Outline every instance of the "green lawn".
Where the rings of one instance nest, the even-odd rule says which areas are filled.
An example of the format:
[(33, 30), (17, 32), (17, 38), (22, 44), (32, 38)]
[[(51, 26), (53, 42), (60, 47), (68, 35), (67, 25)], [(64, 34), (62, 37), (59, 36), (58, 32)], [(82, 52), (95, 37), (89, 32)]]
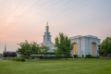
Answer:
[(56, 61), (52, 60), (53, 61), (49, 60), (45, 61), (29, 62), (23, 62), (7, 61), (0, 61), (0, 74), (111, 74), (111, 60), (95, 59), (76, 59), (74, 60), (54, 60)]

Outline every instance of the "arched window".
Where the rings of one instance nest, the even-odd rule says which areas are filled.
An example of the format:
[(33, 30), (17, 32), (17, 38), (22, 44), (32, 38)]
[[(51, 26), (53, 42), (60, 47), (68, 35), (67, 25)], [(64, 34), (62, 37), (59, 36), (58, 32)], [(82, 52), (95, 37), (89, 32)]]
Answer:
[(97, 44), (94, 42), (92, 42), (92, 56), (96, 56), (97, 50)]
[(77, 43), (73, 43), (72, 47), (73, 45), (73, 55), (78, 55), (78, 47)]

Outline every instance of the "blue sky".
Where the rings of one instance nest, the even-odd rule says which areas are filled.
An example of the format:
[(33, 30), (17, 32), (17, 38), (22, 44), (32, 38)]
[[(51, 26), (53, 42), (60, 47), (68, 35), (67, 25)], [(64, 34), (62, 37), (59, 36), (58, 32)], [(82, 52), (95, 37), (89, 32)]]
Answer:
[(97, 36), (101, 39), (103, 39), (108, 36), (111, 36), (111, 31), (110, 27), (111, 23), (111, 0), (0, 0), (0, 50), (3, 51), (4, 45), (5, 44), (7, 44), (8, 49), (11, 50), (16, 50), (18, 47), (17, 43), (21, 42), (25, 40), (32, 41), (36, 41), (39, 43), (43, 42), (42, 41), (42, 37), (45, 29), (44, 28), (46, 24), (47, 20), (49, 23), (50, 29), (52, 37), (53, 37), (52, 39), (54, 42), (54, 38), (58, 35), (59, 32), (63, 32), (69, 36), (71, 37), (77, 35), (93, 35)]

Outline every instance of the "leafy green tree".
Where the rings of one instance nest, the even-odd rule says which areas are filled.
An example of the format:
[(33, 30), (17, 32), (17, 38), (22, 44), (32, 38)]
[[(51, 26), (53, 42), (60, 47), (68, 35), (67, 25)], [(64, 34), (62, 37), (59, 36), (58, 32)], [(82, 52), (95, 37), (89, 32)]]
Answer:
[(48, 50), (48, 47), (44, 46), (42, 46), (41, 45), (39, 54), (42, 55), (46, 54)]
[(55, 44), (57, 48), (56, 52), (57, 56), (61, 56), (68, 57), (70, 56), (71, 44), (71, 42), (69, 38), (67, 38), (69, 37), (63, 34), (64, 33), (60, 33), (58, 37), (55, 38)]
[(29, 43), (27, 42), (29, 41), (24, 41), (26, 42), (22, 42), (19, 44), (20, 48), (19, 47), (18, 52), (23, 56), (21, 57), (27, 58), (31, 55), (30, 51), (31, 53), (31, 47)]
[(30, 43), (27, 41), (23, 42), (22, 42), (19, 44), (20, 48), (19, 47), (18, 52), (23, 56), (21, 57), (28, 58), (33, 54), (37, 54), (41, 51), (40, 50), (39, 46), (36, 42)]
[(35, 42), (34, 42), (30, 44), (31, 46), (31, 54), (39, 54), (40, 52), (40, 46)]
[(111, 37), (108, 37), (104, 40), (103, 41), (100, 46), (100, 53), (105, 56), (109, 54), (111, 54)]

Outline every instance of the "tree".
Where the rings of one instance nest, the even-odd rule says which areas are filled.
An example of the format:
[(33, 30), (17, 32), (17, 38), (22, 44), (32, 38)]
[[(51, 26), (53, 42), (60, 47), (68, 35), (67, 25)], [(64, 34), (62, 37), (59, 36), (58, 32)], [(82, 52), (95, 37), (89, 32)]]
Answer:
[(47, 54), (48, 48), (49, 47), (43, 46), (40, 47), (40, 52), (39, 53), (41, 56), (45, 54), (46, 52)]
[(30, 43), (27, 41), (23, 42), (22, 42), (19, 44), (20, 48), (19, 47), (18, 52), (23, 56), (21, 57), (28, 58), (33, 54), (38, 54), (40, 50), (39, 46), (36, 42)]
[(69, 37), (63, 34), (64, 33), (60, 33), (58, 37), (55, 38), (55, 44), (57, 48), (56, 52), (57, 56), (61, 56), (68, 57), (70, 56), (71, 44), (71, 42), (69, 38), (67, 38)]
[(104, 40), (103, 41), (100, 46), (100, 52), (101, 54), (107, 56), (105, 55), (111, 54), (111, 37), (108, 37)]
[(40, 52), (40, 46), (35, 42), (34, 42), (30, 44), (31, 46), (31, 54), (39, 54)]

